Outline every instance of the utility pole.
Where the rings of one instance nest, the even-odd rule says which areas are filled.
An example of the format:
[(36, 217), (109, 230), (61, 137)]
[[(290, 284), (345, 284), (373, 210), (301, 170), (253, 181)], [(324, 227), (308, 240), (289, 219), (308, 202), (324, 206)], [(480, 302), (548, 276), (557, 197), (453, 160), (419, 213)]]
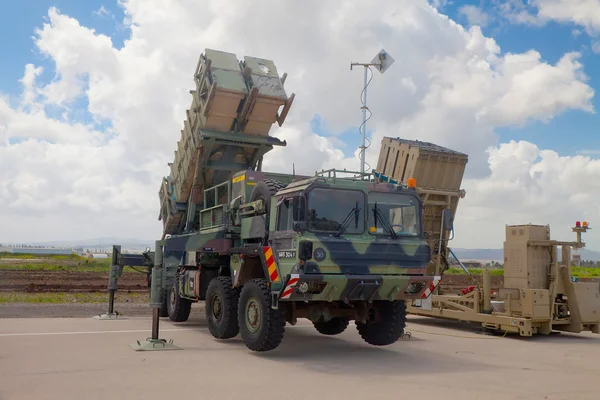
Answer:
[(361, 166), (360, 171), (364, 177), (366, 162), (365, 158), (366, 156), (366, 136), (366, 126), (367, 118), (366, 113), (368, 109), (367, 104), (367, 87), (370, 82), (367, 78), (367, 71), (373, 66), (377, 68), (382, 75), (395, 60), (384, 50), (382, 49), (371, 61), (370, 63), (359, 63), (351, 62), (351, 71), (354, 66), (364, 66), (364, 87), (362, 93), (362, 111), (363, 121), (361, 125), (361, 137), (362, 135), (360, 150), (360, 154)]

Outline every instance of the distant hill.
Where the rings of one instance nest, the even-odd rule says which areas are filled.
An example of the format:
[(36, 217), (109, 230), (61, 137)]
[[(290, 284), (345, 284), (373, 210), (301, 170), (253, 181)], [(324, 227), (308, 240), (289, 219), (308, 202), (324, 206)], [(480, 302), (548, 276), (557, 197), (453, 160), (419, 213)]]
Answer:
[[(54, 247), (65, 247), (97, 249), (103, 249), (110, 251), (113, 245), (121, 245), (123, 249), (136, 250), (144, 250), (147, 246), (154, 250), (155, 239), (129, 239), (110, 237), (95, 238), (80, 240), (66, 240), (43, 242), (31, 242), (26, 244)], [(460, 260), (485, 260), (503, 262), (503, 249), (477, 249), (455, 248), (451, 248)], [(587, 249), (583, 249), (578, 252), (583, 260), (600, 261), (600, 252)], [(560, 255), (560, 246), (559, 248), (559, 257)]]
[(110, 237), (105, 237), (101, 238), (96, 238), (80, 240), (66, 240), (43, 242), (31, 242), (26, 244), (53, 247), (64, 247), (98, 249), (103, 249), (110, 250), (113, 245), (121, 245), (122, 249), (139, 250), (144, 250), (147, 246), (154, 250), (155, 239), (122, 239)]
[(488, 260), (501, 262), (503, 259), (503, 249), (474, 249), (456, 248), (452, 248), (452, 250), (460, 260)]
[[(452, 248), (457, 257), (462, 260), (488, 260), (502, 262), (503, 260), (503, 249), (474, 249)], [(583, 249), (576, 252), (581, 255), (582, 260), (600, 261), (600, 252), (587, 249)], [(560, 246), (557, 253), (560, 258), (561, 253)]]

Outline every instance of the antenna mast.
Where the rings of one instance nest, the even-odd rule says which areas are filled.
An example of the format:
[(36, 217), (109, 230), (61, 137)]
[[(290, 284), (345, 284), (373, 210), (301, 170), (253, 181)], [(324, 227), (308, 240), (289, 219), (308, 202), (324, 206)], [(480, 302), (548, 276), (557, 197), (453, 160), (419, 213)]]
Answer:
[(354, 66), (364, 66), (364, 87), (362, 91), (362, 100), (361, 98), (362, 105), (361, 110), (362, 108), (363, 121), (360, 128), (362, 139), (360, 149), (360, 154), (361, 166), (360, 171), (364, 177), (366, 163), (365, 156), (366, 149), (370, 146), (365, 145), (366, 139), (366, 126), (367, 118), (366, 113), (368, 109), (367, 104), (367, 88), (372, 78), (367, 81), (367, 72), (371, 66), (375, 66), (379, 71), (382, 74), (388, 69), (395, 60), (384, 50), (382, 49), (371, 61), (370, 63), (358, 63), (352, 62), (350, 67), (352, 71)]

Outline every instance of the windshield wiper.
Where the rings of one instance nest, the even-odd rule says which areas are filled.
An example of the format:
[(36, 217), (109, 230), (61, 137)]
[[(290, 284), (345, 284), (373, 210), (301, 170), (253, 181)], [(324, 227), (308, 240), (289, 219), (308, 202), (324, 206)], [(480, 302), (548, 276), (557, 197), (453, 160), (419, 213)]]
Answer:
[(358, 202), (357, 201), (356, 205), (349, 213), (345, 218), (342, 223), (338, 231), (336, 231), (333, 235), (334, 237), (338, 237), (343, 233), (344, 233), (348, 226), (351, 221), (352, 214), (354, 214), (356, 228), (358, 225), (358, 221), (360, 210), (358, 206)]
[(393, 228), (386, 218), (385, 219), (381, 212), (377, 207), (377, 203), (374, 204), (373, 210), (375, 222), (375, 226), (377, 229), (377, 223), (378, 219), (380, 222), (383, 226), (383, 228), (387, 230), (392, 237), (393, 238), (397, 238), (397, 235)]

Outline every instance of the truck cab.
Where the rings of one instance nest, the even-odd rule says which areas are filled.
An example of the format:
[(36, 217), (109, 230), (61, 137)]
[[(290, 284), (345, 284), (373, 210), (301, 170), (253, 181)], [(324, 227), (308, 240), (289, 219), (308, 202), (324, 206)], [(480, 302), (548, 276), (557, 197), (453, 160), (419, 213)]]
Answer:
[[(422, 202), (414, 189), (391, 184), (323, 177), (317, 176), (290, 184), (276, 193), (271, 202), (268, 244), (273, 249), (280, 275), (298, 276), (300, 286), (291, 293), (283, 293), (281, 300), (326, 300), (342, 296), (345, 301), (390, 298), (415, 298), (425, 289), (427, 280), (414, 284), (420, 278), (424, 276), (430, 259), (430, 250), (425, 239), (420, 220)], [(315, 287), (309, 291), (306, 285)]]
[(430, 255), (419, 218), (422, 206), (420, 197), (413, 190), (399, 186), (366, 182), (346, 182), (318, 177), (293, 183), (277, 193), (271, 204), (271, 213), (269, 231), (269, 242), (277, 252), (283, 273), (334, 274), (353, 274), (405, 275), (424, 274)]

